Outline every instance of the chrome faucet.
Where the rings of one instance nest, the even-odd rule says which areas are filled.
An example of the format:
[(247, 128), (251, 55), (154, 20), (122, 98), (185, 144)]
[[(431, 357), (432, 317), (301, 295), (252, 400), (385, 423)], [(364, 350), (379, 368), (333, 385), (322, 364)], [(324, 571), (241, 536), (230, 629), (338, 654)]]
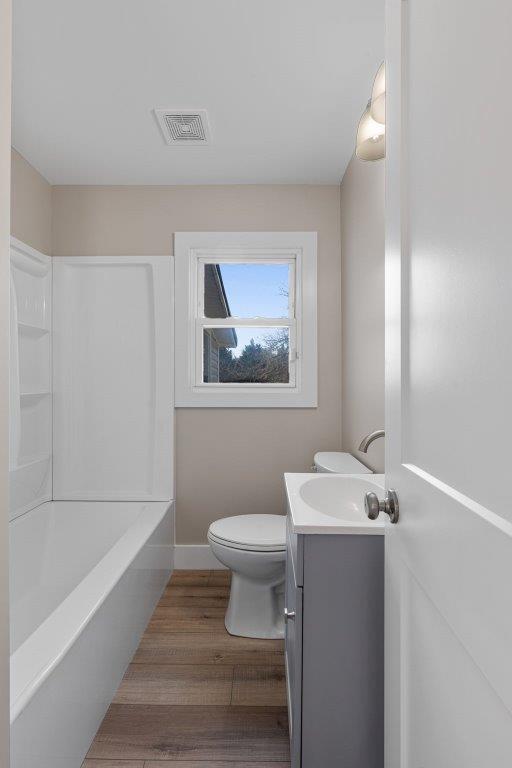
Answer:
[(360, 452), (367, 453), (368, 449), (372, 442), (381, 437), (384, 437), (386, 431), (382, 430), (376, 430), (365, 436), (361, 442), (358, 449)]

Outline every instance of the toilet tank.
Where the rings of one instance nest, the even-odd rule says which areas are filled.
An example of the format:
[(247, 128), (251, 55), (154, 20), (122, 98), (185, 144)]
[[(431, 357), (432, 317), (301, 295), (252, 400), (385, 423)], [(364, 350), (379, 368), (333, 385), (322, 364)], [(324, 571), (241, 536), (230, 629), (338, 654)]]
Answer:
[(345, 452), (317, 452), (314, 457), (314, 471), (321, 472), (343, 474), (372, 474), (372, 471), (349, 453)]

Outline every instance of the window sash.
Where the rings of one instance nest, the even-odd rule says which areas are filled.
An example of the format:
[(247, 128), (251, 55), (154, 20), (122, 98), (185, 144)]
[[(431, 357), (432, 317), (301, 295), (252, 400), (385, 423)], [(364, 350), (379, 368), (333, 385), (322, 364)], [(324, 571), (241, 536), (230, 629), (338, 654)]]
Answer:
[[(270, 256), (267, 250), (260, 256), (242, 253), (228, 256), (215, 254), (209, 251), (207, 256), (196, 254), (196, 299), (194, 303), (196, 308), (194, 342), (195, 350), (193, 379), (195, 388), (203, 391), (224, 388), (236, 390), (274, 390), (279, 391), (297, 388), (299, 348), (297, 313), (297, 296), (300, 292), (297, 282), (298, 266), (296, 256)], [(204, 329), (220, 327), (287, 328), (289, 335), (289, 350), (288, 355), (289, 383), (248, 383), (226, 382), (204, 382)], [(288, 317), (273, 318), (256, 316), (248, 318), (232, 316), (225, 318), (204, 317), (205, 268), (206, 264), (288, 264)]]
[[(297, 320), (267, 319), (263, 322), (261, 318), (245, 318), (243, 322), (233, 322), (234, 318), (222, 318), (218, 321), (210, 318), (198, 318), (196, 322), (195, 335), (195, 365), (194, 386), (202, 390), (224, 388), (240, 390), (249, 389), (270, 390), (274, 389), (279, 390), (294, 388), (297, 386), (297, 375), (299, 354), (297, 348)], [(204, 330), (210, 328), (217, 328), (219, 327), (250, 327), (259, 328), (278, 327), (287, 328), (289, 333), (289, 349), (288, 354), (289, 376), (289, 382), (263, 383), (213, 382), (204, 382)]]
[[(297, 260), (295, 256), (289, 257), (263, 257), (247, 256), (243, 257), (237, 256), (197, 256), (197, 286), (196, 295), (197, 317), (217, 322), (217, 318), (205, 318), (204, 301), (205, 279), (205, 264), (249, 264), (272, 265), (285, 264), (289, 266), (288, 277), (288, 318), (279, 318), (279, 320), (290, 320), (296, 318), (296, 276), (297, 270), (296, 266)], [(242, 325), (241, 321), (248, 318), (238, 318), (232, 315), (231, 320), (236, 320), (237, 324)], [(270, 318), (258, 317), (259, 322)], [(277, 319), (273, 319), (274, 326)]]

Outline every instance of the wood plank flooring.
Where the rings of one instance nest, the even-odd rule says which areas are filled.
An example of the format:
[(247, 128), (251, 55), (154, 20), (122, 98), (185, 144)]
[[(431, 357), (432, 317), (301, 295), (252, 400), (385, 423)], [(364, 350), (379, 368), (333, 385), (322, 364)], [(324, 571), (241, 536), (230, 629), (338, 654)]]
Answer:
[(225, 571), (176, 571), (173, 575), (153, 615), (130, 666), (90, 748), (82, 768), (231, 768), (289, 768), (288, 726), (286, 708), (283, 642), (238, 638), (229, 635), (224, 626), (224, 616), (229, 595), (229, 573)]

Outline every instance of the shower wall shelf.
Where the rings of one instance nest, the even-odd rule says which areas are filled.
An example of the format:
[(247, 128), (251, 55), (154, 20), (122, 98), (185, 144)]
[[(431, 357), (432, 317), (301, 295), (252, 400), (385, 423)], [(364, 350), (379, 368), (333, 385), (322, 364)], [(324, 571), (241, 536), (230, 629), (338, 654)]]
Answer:
[(10, 520), (20, 515), (37, 505), (52, 498), (52, 351), (51, 347), (52, 297), (52, 259), (11, 237), (11, 328), (17, 328), (17, 333), (11, 333), (10, 400), (11, 425), (10, 434)]
[(49, 334), (51, 330), (45, 327), (28, 323), (22, 322), (18, 320), (18, 327), (21, 332), (23, 332), (35, 335)]
[(24, 392), (20, 393), (20, 397), (22, 400), (31, 398), (35, 399), (52, 395), (51, 391), (39, 391), (37, 392)]
[(32, 457), (26, 457), (22, 464), (18, 465), (18, 469), (25, 469), (34, 465), (43, 463), (48, 462), (51, 458), (51, 454), (45, 454), (43, 455), (36, 455)]

